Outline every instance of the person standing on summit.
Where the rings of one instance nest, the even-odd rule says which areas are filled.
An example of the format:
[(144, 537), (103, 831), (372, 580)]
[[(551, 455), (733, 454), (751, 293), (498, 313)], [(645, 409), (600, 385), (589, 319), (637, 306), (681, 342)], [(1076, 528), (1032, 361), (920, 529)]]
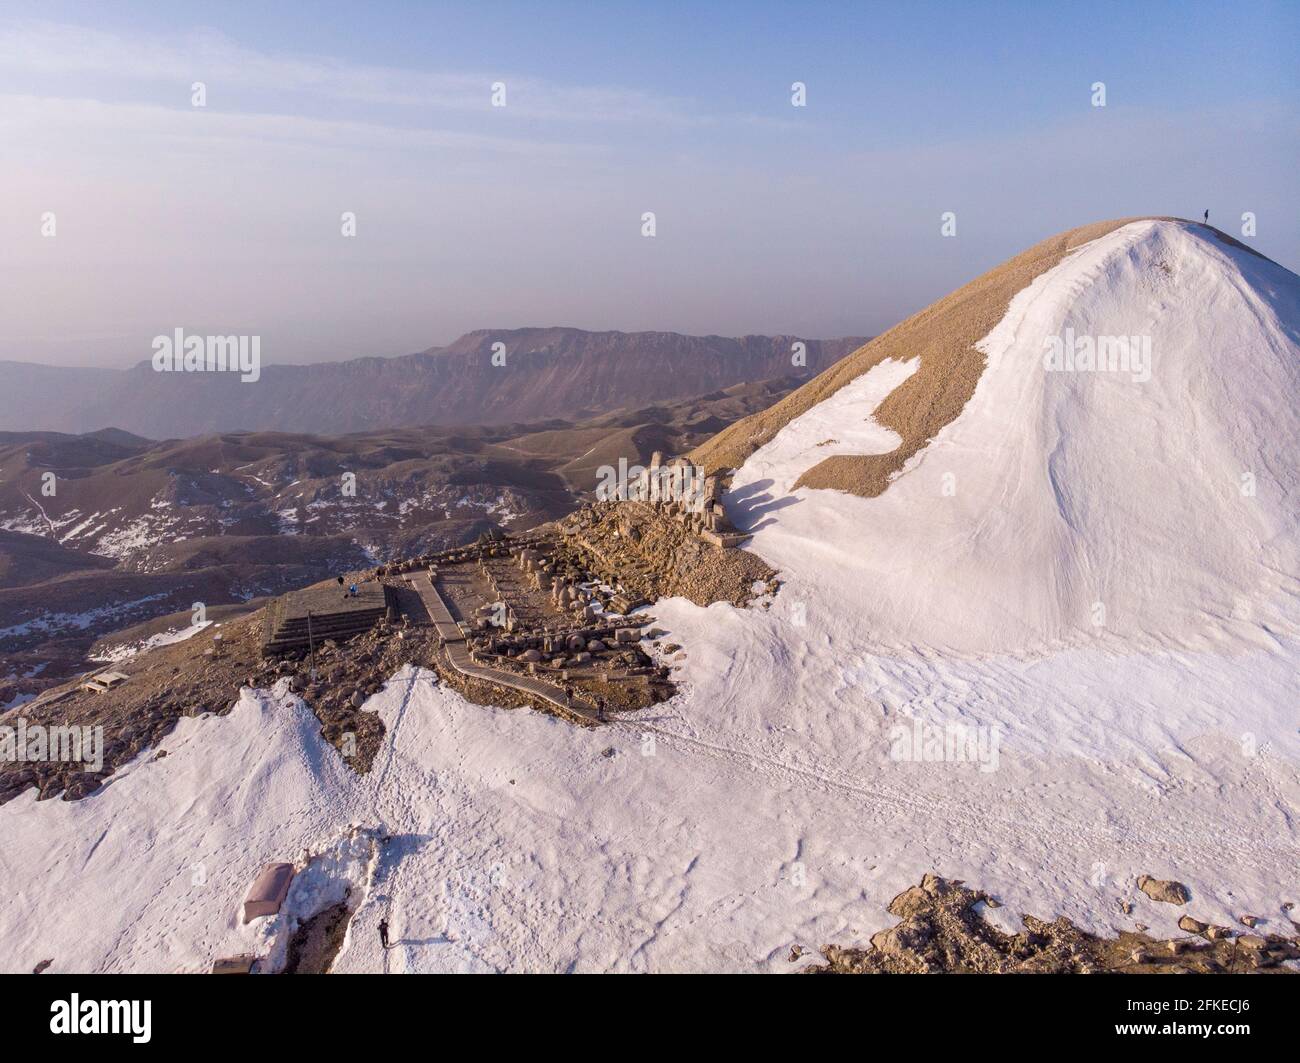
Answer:
[(1208, 221), (1209, 213), (1208, 208), (1204, 213), (1204, 224), (1208, 225)]

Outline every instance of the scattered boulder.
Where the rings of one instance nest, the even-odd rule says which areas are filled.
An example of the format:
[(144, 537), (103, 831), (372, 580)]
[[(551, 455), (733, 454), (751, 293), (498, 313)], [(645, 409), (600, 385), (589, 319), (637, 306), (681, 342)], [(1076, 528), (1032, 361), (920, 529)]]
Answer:
[[(102, 780), (100, 776), (90, 772), (80, 772), (72, 777), (68, 783), (62, 796), (62, 800), (78, 800), (99, 789), (102, 784)], [(165, 755), (165, 750), (159, 752), (158, 756)]]
[(870, 940), (872, 948), (881, 953), (886, 960), (893, 960), (897, 962), (907, 962), (920, 952), (930, 943), (932, 935), (928, 927), (916, 925), (905, 922), (896, 926), (879, 932), (872, 936)]
[(902, 918), (910, 918), (930, 909), (934, 904), (934, 896), (942, 894), (942, 880), (931, 874), (927, 873), (923, 878), (921, 885), (912, 887), (896, 896), (891, 902), (887, 909), (889, 913)]
[(1185, 905), (1190, 898), (1190, 892), (1184, 884), (1173, 880), (1158, 880), (1149, 875), (1138, 876), (1137, 883), (1138, 888), (1149, 897), (1155, 901), (1177, 905)]

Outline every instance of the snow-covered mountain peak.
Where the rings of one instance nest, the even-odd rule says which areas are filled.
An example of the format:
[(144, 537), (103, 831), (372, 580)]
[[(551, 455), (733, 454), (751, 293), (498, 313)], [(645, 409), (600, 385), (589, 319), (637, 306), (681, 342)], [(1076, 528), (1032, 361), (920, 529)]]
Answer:
[(836, 456), (888, 453), (900, 438), (871, 418), (878, 405), (920, 369), (923, 356), (885, 359), (788, 424), (746, 460), (734, 478), (730, 504), (737, 521), (754, 530), (757, 551), (875, 641), (1006, 651), (1108, 634), (1203, 648), (1226, 636), (1268, 640), (1271, 632), (1296, 630), (1297, 480), (1294, 444), (1300, 428), (1300, 277), (1201, 226), (1163, 219), (1125, 224), (1073, 250), (1018, 292), (995, 327), (975, 345), (987, 362), (964, 409), (905, 464), (876, 498), (796, 486), (809, 469)]

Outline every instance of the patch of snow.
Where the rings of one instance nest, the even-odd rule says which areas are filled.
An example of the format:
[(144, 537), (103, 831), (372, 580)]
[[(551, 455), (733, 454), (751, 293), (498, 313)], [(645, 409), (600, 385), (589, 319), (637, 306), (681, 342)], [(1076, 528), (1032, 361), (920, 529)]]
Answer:
[[(1098, 930), (1126, 926), (1117, 899), (1130, 899), (1153, 932), (1173, 935), (1181, 909), (1149, 902), (1134, 887), (1136, 874), (1177, 872), (1194, 894), (1188, 912), (1224, 924), (1242, 910), (1274, 910), (1296, 864), (1275, 797), (1293, 765), (1262, 753), (1235, 786), (1230, 803), (1204, 769), (1225, 751), (1203, 749), (1175, 790), (1157, 797), (1082, 765), (1009, 756), (992, 776), (963, 764), (893, 764), (873, 739), (869, 705), (849, 689), (796, 692), (816, 671), (788, 670), (771, 693), (758, 683), (719, 701), (705, 679), (722, 667), (770, 681), (772, 664), (757, 652), (777, 644), (746, 631), (754, 616), (728, 607), (700, 609), (674, 600), (673, 635), (692, 648), (682, 695), (634, 720), (593, 731), (539, 713), (473, 706), (420, 670), (406, 667), (366, 704), (386, 725), (371, 773), (357, 777), (321, 738), (319, 723), (282, 680), (271, 693), (245, 690), (230, 715), (180, 720), (160, 761), (146, 752), (87, 801), (36, 802), (31, 791), (0, 808), (9, 889), (23, 901), (0, 908), (0, 966), (19, 972), (52, 955), (58, 970), (194, 971), (257, 944), (273, 952), (289, 928), (240, 924), (242, 898), (263, 864), (329, 851), (358, 824), (389, 838), (362, 870), (363, 854), (290, 906), (301, 918), (338, 898), (344, 882), (360, 888), (336, 971), (559, 970), (785, 970), (791, 944), (858, 943), (893, 920), (884, 906), (929, 869), (969, 880), (1000, 894), (1002, 913), (1066, 914)], [(718, 629), (740, 643), (733, 663), (710, 632)], [(385, 917), (395, 948), (380, 950), (377, 925)]]
[[(970, 651), (1036, 649), (1064, 640), (1116, 638), (1214, 650), (1227, 638), (1268, 650), (1276, 632), (1297, 633), (1297, 498), (1300, 488), (1293, 448), (1300, 435), (1300, 351), (1294, 339), (1300, 316), (1300, 286), (1287, 270), (1174, 223), (1147, 221), (1128, 225), (1077, 250), (1014, 297), (1006, 316), (982, 343), (989, 363), (965, 409), (875, 499), (792, 487), (798, 476), (830, 453), (884, 453), (895, 446), (893, 434), (869, 421), (874, 406), (908, 374), (905, 365), (881, 364), (790, 424), (737, 471), (727, 505), (737, 523), (754, 532), (753, 549), (785, 571), (816, 574), (820, 606), (853, 618), (879, 642)], [(1044, 369), (1045, 340), (1071, 330), (1078, 336), (1150, 336), (1151, 379), (1137, 382), (1129, 372), (1049, 372)]]
[(50, 633), (71, 630), (84, 630), (102, 621), (113, 618), (129, 616), (137, 607), (165, 598), (166, 594), (160, 593), (98, 607), (75, 613), (69, 612), (46, 613), (34, 619), (0, 629), (0, 638), (23, 636), (39, 632)]
[(297, 535), (302, 533), (298, 523), (298, 507), (291, 507), (277, 511), (275, 515), (277, 522), (277, 533), (283, 535)]
[(131, 659), (140, 653), (162, 646), (175, 644), (187, 640), (212, 625), (213, 621), (203, 621), (182, 629), (169, 629), (132, 643), (125, 643), (113, 646), (104, 653), (90, 658), (92, 661), (116, 663)]

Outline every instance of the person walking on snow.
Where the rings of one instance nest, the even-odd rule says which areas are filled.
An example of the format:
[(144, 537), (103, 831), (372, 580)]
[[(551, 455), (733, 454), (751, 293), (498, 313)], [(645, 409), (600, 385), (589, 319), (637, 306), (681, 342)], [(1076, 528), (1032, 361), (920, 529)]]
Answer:
[(1204, 213), (1204, 224), (1208, 225), (1208, 220), (1209, 212), (1207, 208)]
[(379, 924), (379, 934), (382, 948), (386, 950), (389, 946), (388, 931), (389, 925), (386, 919), (382, 919)]

